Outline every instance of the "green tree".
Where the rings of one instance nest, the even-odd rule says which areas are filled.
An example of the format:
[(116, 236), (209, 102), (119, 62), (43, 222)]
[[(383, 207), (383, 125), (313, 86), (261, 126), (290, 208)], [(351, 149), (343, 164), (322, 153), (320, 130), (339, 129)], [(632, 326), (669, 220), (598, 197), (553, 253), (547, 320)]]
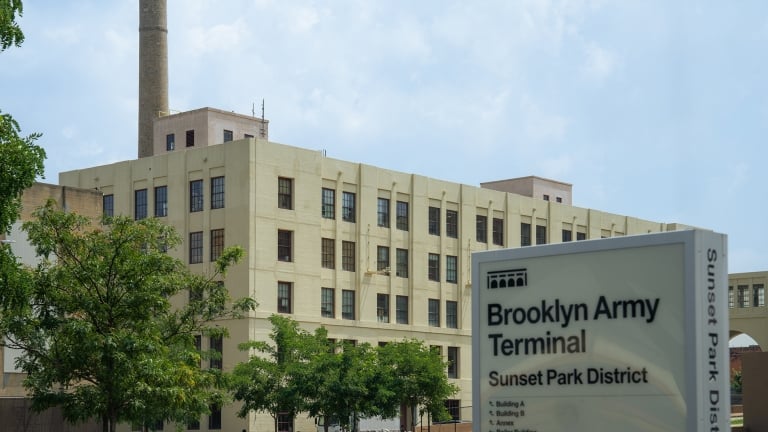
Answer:
[[(357, 419), (379, 415), (389, 417), (394, 416), (382, 409), (379, 403), (390, 395), (387, 389), (381, 386), (384, 381), (380, 379), (383, 372), (379, 367), (376, 351), (368, 344), (355, 345), (343, 344), (336, 346), (327, 343), (328, 348), (316, 354), (306, 369), (306, 378), (301, 381), (304, 387), (302, 391), (307, 399), (307, 411), (311, 417), (323, 417), (327, 419), (337, 419), (340, 425), (347, 430), (357, 431)], [(324, 424), (326, 432), (330, 422), (325, 420)], [(382, 392), (386, 395), (382, 399)]]
[[(7, 336), (9, 346), (24, 350), (17, 364), (27, 375), (25, 383), (36, 411), (59, 405), (67, 421), (74, 422), (100, 418), (104, 432), (114, 431), (118, 422), (143, 423), (165, 420), (186, 422), (207, 411), (210, 403), (220, 403), (224, 395), (219, 371), (200, 368), (201, 355), (195, 344), (195, 335), (226, 335), (226, 330), (216, 324), (216, 320), (239, 317), (255, 305), (251, 298), (231, 302), (225, 287), (217, 281), (244, 255), (241, 248), (228, 248), (216, 263), (214, 274), (193, 275), (182, 262), (168, 255), (165, 250), (178, 244), (180, 239), (173, 229), (154, 219), (135, 221), (121, 217), (106, 219), (96, 226), (82, 216), (57, 210), (50, 201), (35, 213), (36, 220), (25, 223), (24, 228), (42, 260), (34, 270), (21, 268), (0, 293), (0, 332)], [(186, 298), (188, 289), (193, 293), (191, 301), (180, 307), (173, 307), (170, 300)]]
[(236, 365), (232, 374), (231, 387), (235, 400), (244, 402), (237, 415), (244, 417), (251, 411), (268, 413), (273, 417), (276, 431), (279, 413), (286, 414), (293, 418), (300, 412), (305, 411), (307, 407), (307, 401), (305, 393), (310, 361), (320, 352), (328, 349), (325, 329), (321, 327), (313, 334), (300, 328), (297, 322), (286, 317), (273, 314), (269, 319), (273, 327), (270, 338), (274, 344), (258, 341), (252, 341), (240, 345), (241, 350), (249, 350), (253, 353), (247, 362)]
[(411, 409), (412, 424), (409, 430), (414, 430), (417, 408), (421, 406), (421, 413), (429, 412), (437, 422), (450, 417), (444, 405), (444, 401), (459, 390), (457, 386), (448, 382), (446, 373), (447, 363), (443, 361), (440, 355), (426, 346), (422, 341), (412, 339), (388, 344), (378, 348), (379, 354), (380, 367), (391, 372), (380, 378), (387, 381), (382, 384), (391, 390), (386, 406), (393, 412), (403, 405)]
[(16, 21), (16, 15), (21, 16), (23, 12), (23, 5), (21, 0), (0, 0), (0, 52), (13, 45), (19, 47), (24, 40), (24, 35)]

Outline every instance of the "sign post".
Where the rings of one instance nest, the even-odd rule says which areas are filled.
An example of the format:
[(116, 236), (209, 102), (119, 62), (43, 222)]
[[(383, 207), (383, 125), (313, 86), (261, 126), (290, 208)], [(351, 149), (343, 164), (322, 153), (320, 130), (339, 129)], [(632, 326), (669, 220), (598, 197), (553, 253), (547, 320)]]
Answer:
[(473, 432), (652, 431), (729, 431), (730, 425), (728, 342), (726, 235), (700, 230), (692, 230), (474, 253), (472, 258), (473, 320)]

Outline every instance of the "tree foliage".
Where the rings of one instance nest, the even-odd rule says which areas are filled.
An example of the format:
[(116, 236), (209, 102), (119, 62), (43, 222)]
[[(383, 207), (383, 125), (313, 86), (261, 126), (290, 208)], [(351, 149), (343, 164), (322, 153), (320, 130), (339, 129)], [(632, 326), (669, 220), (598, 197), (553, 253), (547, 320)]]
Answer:
[(300, 412), (307, 412), (309, 416), (336, 419), (347, 430), (355, 430), (357, 419), (375, 416), (390, 418), (397, 416), (402, 405), (430, 412), (437, 420), (448, 417), (443, 402), (459, 388), (449, 383), (445, 372), (447, 365), (437, 353), (430, 350), (421, 341), (407, 340), (373, 348), (369, 345), (334, 344), (328, 340), (326, 331), (322, 326), (312, 333), (300, 328), (296, 322), (286, 317), (274, 315), (270, 319), (273, 326), (271, 337), (273, 344), (253, 341), (240, 347), (255, 350), (249, 361), (235, 366), (232, 390), (236, 400), (244, 402), (238, 415), (245, 417), (250, 411), (267, 411), (276, 419), (278, 413), (287, 412), (294, 416)]
[(249, 350), (254, 353), (247, 362), (236, 365), (232, 375), (231, 388), (235, 399), (243, 402), (239, 415), (244, 418), (250, 411), (269, 413), (275, 421), (275, 431), (277, 431), (277, 419), (279, 413), (286, 413), (293, 418), (298, 413), (306, 409), (306, 400), (303, 391), (305, 385), (303, 381), (307, 378), (307, 365), (317, 353), (327, 348), (323, 346), (327, 339), (324, 329), (319, 329), (314, 335), (300, 328), (297, 322), (280, 315), (272, 315), (269, 319), (273, 327), (270, 337), (274, 344), (253, 341), (239, 345), (242, 350)]
[[(448, 382), (446, 375), (447, 363), (443, 361), (439, 353), (429, 348), (420, 340), (412, 339), (388, 344), (379, 348), (380, 367), (390, 372), (382, 377), (387, 380), (386, 386), (393, 390), (388, 405), (398, 407), (402, 405), (411, 408), (413, 414), (411, 418), (416, 419), (415, 410), (420, 406), (422, 412), (429, 412), (436, 421), (444, 420), (450, 418), (444, 404), (445, 400), (458, 391), (458, 387)], [(414, 430), (412, 424), (410, 430)]]
[(38, 176), (43, 177), (45, 153), (42, 148), (34, 144), (35, 140), (41, 136), (35, 133), (25, 137), (19, 136), (20, 130), (18, 123), (8, 114), (0, 113), (0, 172), (0, 233), (7, 233), (12, 225), (18, 218), (21, 205), (21, 196), (23, 191), (32, 185)]
[[(17, 364), (28, 375), (24, 383), (37, 411), (59, 405), (70, 423), (100, 418), (104, 431), (114, 431), (117, 422), (152, 423), (162, 420), (182, 422), (198, 418), (212, 402), (221, 402), (224, 393), (217, 387), (221, 382), (219, 372), (200, 368), (201, 355), (195, 344), (195, 335), (225, 335), (227, 330), (216, 325), (216, 319), (238, 317), (255, 305), (249, 298), (231, 303), (224, 285), (217, 282), (244, 254), (241, 248), (229, 248), (217, 262), (214, 275), (191, 275), (185, 264), (164, 252), (179, 243), (180, 239), (173, 229), (154, 219), (135, 221), (121, 217), (106, 219), (96, 226), (82, 216), (57, 210), (53, 201), (35, 212), (35, 219), (23, 225), (40, 258), (38, 266), (32, 269), (22, 268), (0, 293), (0, 332), (7, 335), (9, 346), (24, 350)], [(194, 300), (181, 307), (173, 307), (170, 300), (176, 296), (186, 298), (188, 289), (195, 292)]]
[(24, 40), (24, 35), (16, 21), (17, 14), (20, 17), (23, 13), (23, 5), (21, 0), (0, 0), (0, 52), (13, 45), (19, 47)]

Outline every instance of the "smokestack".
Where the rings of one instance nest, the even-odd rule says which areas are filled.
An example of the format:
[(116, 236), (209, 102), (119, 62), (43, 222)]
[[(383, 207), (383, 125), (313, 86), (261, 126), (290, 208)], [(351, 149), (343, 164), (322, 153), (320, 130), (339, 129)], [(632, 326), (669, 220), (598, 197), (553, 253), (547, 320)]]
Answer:
[(153, 121), (162, 113), (167, 116), (168, 110), (168, 78), (167, 55), (167, 0), (140, 0), (139, 45), (139, 107), (138, 130), (138, 158), (152, 156), (154, 152)]

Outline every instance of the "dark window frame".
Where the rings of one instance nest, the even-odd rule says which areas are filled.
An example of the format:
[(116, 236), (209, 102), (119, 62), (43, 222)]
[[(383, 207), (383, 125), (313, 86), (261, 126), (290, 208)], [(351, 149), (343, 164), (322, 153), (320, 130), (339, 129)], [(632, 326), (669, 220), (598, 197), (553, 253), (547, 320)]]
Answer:
[(280, 230), (279, 228), (277, 235), (277, 245), (278, 261), (289, 262), (293, 262), (293, 231), (287, 230)]
[(446, 327), (456, 329), (458, 328), (458, 302), (456, 301), (446, 300)]
[(321, 316), (327, 318), (335, 318), (335, 288), (321, 287)]
[(147, 218), (148, 214), (148, 204), (147, 189), (145, 188), (143, 189), (139, 189), (134, 191), (134, 219), (139, 220)]
[(390, 215), (389, 211), (390, 201), (388, 198), (383, 198), (379, 197), (377, 200), (377, 224), (379, 227), (390, 228)]
[(396, 229), (404, 231), (409, 231), (409, 203), (404, 201), (396, 201)]
[(458, 226), (459, 220), (458, 211), (454, 210), (446, 210), (446, 236), (452, 238), (458, 238)]
[(451, 255), (446, 255), (446, 282), (451, 283), (458, 283), (458, 257)]
[(104, 194), (102, 200), (102, 205), (103, 215), (106, 217), (114, 217), (114, 194)]
[(504, 219), (500, 218), (493, 218), (492, 222), (493, 226), (492, 225), (493, 233), (492, 231), (493, 241), (493, 245), (504, 246)]
[(342, 290), (342, 319), (349, 320), (355, 320), (355, 290)]
[(488, 225), (488, 220), (487, 216), (483, 215), (476, 215), (476, 241), (482, 243), (487, 243)]
[(212, 229), (210, 232), (210, 261), (214, 262), (220, 257), (224, 250), (225, 240), (225, 234), (224, 229)]
[(166, 217), (168, 214), (168, 202), (167, 185), (157, 186), (154, 189), (154, 217)]
[(195, 232), (189, 232), (189, 263), (194, 264), (203, 263), (203, 231), (197, 231)]
[(389, 271), (390, 267), (390, 248), (387, 246), (377, 246), (377, 271)]
[(342, 270), (347, 271), (356, 272), (356, 243), (351, 241), (342, 241)]
[(428, 280), (433, 281), (440, 282), (440, 254), (428, 253)]
[(328, 269), (335, 269), (335, 239), (325, 238), (321, 238), (321, 267)]
[(390, 323), (390, 308), (389, 301), (390, 297), (389, 294), (383, 293), (377, 293), (377, 322), (384, 323)]
[(438, 299), (428, 299), (428, 325), (431, 327), (440, 327), (440, 303)]
[(204, 207), (204, 197), (203, 192), (204, 186), (202, 178), (197, 180), (192, 180), (189, 182), (190, 212), (198, 212), (203, 211)]
[(434, 207), (430, 206), (428, 209), (428, 234), (438, 236), (440, 235), (440, 207)]
[(323, 218), (328, 219), (335, 219), (335, 190), (328, 188), (322, 188), (321, 195), (321, 213)]
[(353, 223), (356, 222), (356, 195), (354, 192), (342, 191), (342, 220), (344, 221)]
[(278, 281), (277, 292), (277, 312), (280, 313), (291, 314), (293, 310), (292, 304), (293, 296), (293, 283), (284, 281)]
[(396, 248), (396, 277), (409, 278), (409, 249)]
[(218, 176), (210, 178), (210, 193), (211, 209), (220, 209), (225, 207), (225, 176)]
[(530, 223), (521, 222), (520, 227), (520, 243), (521, 247), (524, 246), (532, 246), (531, 227)]
[(293, 179), (285, 177), (278, 177), (278, 208), (292, 210), (293, 208)]
[(396, 324), (409, 324), (409, 300), (408, 296), (397, 295), (395, 300), (396, 302)]

